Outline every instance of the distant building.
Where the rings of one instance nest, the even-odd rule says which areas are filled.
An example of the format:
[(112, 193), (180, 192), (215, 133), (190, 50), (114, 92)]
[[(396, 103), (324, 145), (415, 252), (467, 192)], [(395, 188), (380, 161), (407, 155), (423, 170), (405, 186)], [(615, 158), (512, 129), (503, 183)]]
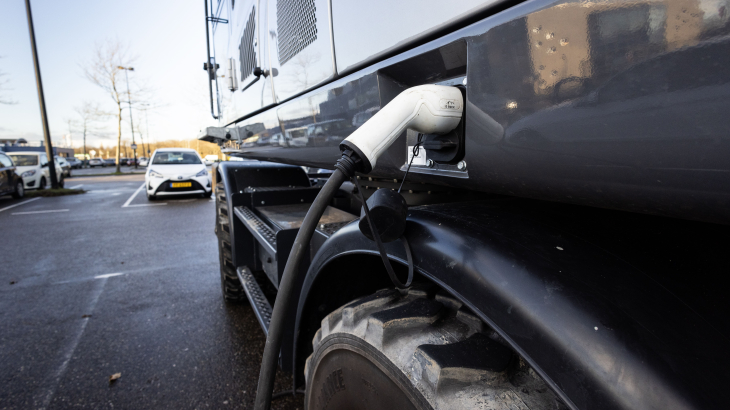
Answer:
[[(45, 147), (43, 141), (35, 141), (29, 142), (22, 138), (16, 139), (0, 139), (0, 151), (6, 152), (29, 151), (45, 152)], [(74, 157), (74, 150), (71, 148), (65, 148), (53, 147), (54, 156), (55, 155), (66, 157)]]

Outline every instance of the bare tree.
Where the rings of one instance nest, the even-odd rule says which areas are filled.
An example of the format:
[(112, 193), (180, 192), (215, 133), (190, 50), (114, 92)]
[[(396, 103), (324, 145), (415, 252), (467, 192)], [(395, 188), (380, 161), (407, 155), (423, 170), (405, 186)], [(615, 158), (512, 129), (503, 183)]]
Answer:
[(10, 82), (4, 78), (8, 75), (0, 69), (0, 104), (11, 105), (18, 103), (8, 98), (3, 95), (6, 91), (12, 90), (6, 86)]
[(117, 40), (108, 40), (103, 43), (97, 44), (91, 60), (82, 67), (87, 79), (104, 90), (112, 99), (116, 105), (116, 114), (118, 121), (116, 156), (116, 172), (120, 172), (122, 121), (122, 103), (126, 103), (128, 98), (134, 103), (145, 99), (148, 92), (145, 88), (135, 83), (129, 83), (130, 91), (128, 95), (123, 73), (123, 67), (129, 67), (133, 65), (135, 57), (131, 55), (127, 46)]
[(98, 124), (114, 114), (102, 110), (98, 102), (85, 101), (79, 106), (74, 107), (74, 111), (78, 114), (78, 119), (72, 123), (79, 128), (83, 135), (83, 149), (84, 159), (86, 159), (87, 152), (86, 143), (87, 134), (98, 135), (102, 130), (98, 128)]

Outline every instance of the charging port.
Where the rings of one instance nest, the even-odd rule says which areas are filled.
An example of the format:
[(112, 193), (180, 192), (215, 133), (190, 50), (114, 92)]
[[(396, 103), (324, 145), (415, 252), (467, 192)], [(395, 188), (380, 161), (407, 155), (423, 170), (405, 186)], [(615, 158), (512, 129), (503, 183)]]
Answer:
[[(426, 151), (428, 159), (440, 164), (456, 164), (464, 158), (465, 148), (465, 107), (461, 120), (455, 129), (443, 135), (429, 134), (425, 134), (421, 136), (422, 146)], [(456, 86), (461, 91), (464, 101), (466, 101), (466, 91), (464, 86)]]

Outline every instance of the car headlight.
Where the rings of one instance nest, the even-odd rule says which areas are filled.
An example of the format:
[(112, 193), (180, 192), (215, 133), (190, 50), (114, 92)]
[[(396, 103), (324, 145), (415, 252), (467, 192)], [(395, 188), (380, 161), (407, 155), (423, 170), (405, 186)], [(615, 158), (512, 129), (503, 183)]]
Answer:
[(150, 177), (163, 178), (163, 175), (153, 170), (151, 170), (150, 169), (149, 174)]
[(208, 173), (207, 169), (203, 169), (194, 176), (199, 177), (207, 176), (208, 174)]
[(21, 178), (22, 176), (23, 178), (32, 176), (36, 174), (36, 170), (30, 170), (21, 174)]

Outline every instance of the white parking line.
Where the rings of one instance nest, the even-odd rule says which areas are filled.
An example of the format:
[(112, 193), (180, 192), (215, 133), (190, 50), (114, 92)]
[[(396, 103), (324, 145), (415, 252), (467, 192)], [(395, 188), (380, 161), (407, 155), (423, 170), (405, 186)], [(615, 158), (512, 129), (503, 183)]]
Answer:
[(123, 275), (125, 273), (109, 273), (111, 274), (107, 274), (99, 275), (95, 276), (94, 279), (103, 279), (111, 277)]
[(130, 204), (142, 189), (145, 188), (145, 184), (143, 183), (132, 195), (125, 203), (122, 207), (122, 208), (129, 207), (135, 207), (156, 206), (167, 205), (167, 203), (160, 203), (140, 204), (130, 205)]
[(52, 213), (63, 212), (67, 212), (70, 210), (68, 209), (61, 209), (59, 210), (48, 210), (38, 211), (18, 212), (12, 213), (12, 215), (22, 215), (35, 214)]
[(145, 186), (145, 183), (143, 183), (132, 195), (125, 203), (122, 207), (123, 208), (130, 206), (131, 205), (129, 205), (138, 194)]
[(84, 333), (86, 327), (98, 301), (107, 281), (105, 280), (98, 282), (93, 291), (90, 301), (84, 310), (88, 316), (83, 316), (79, 326), (67, 344), (61, 349), (61, 362), (55, 370), (51, 374), (47, 375), (40, 388), (35, 391), (34, 398), (36, 403), (40, 403), (40, 408), (44, 409), (49, 406), (55, 394), (61, 379)]
[(2, 212), (8, 209), (9, 209), (25, 204), (42, 198), (40, 197), (36, 197), (23, 202), (18, 203), (4, 208), (0, 209), (0, 212)]
[(68, 188), (70, 189), (77, 189), (83, 186), (83, 184), (78, 185), (73, 187)]
[(152, 203), (150, 204), (139, 204), (129, 205), (126, 207), (141, 207), (152, 206), (156, 206), (167, 205), (167, 203)]

